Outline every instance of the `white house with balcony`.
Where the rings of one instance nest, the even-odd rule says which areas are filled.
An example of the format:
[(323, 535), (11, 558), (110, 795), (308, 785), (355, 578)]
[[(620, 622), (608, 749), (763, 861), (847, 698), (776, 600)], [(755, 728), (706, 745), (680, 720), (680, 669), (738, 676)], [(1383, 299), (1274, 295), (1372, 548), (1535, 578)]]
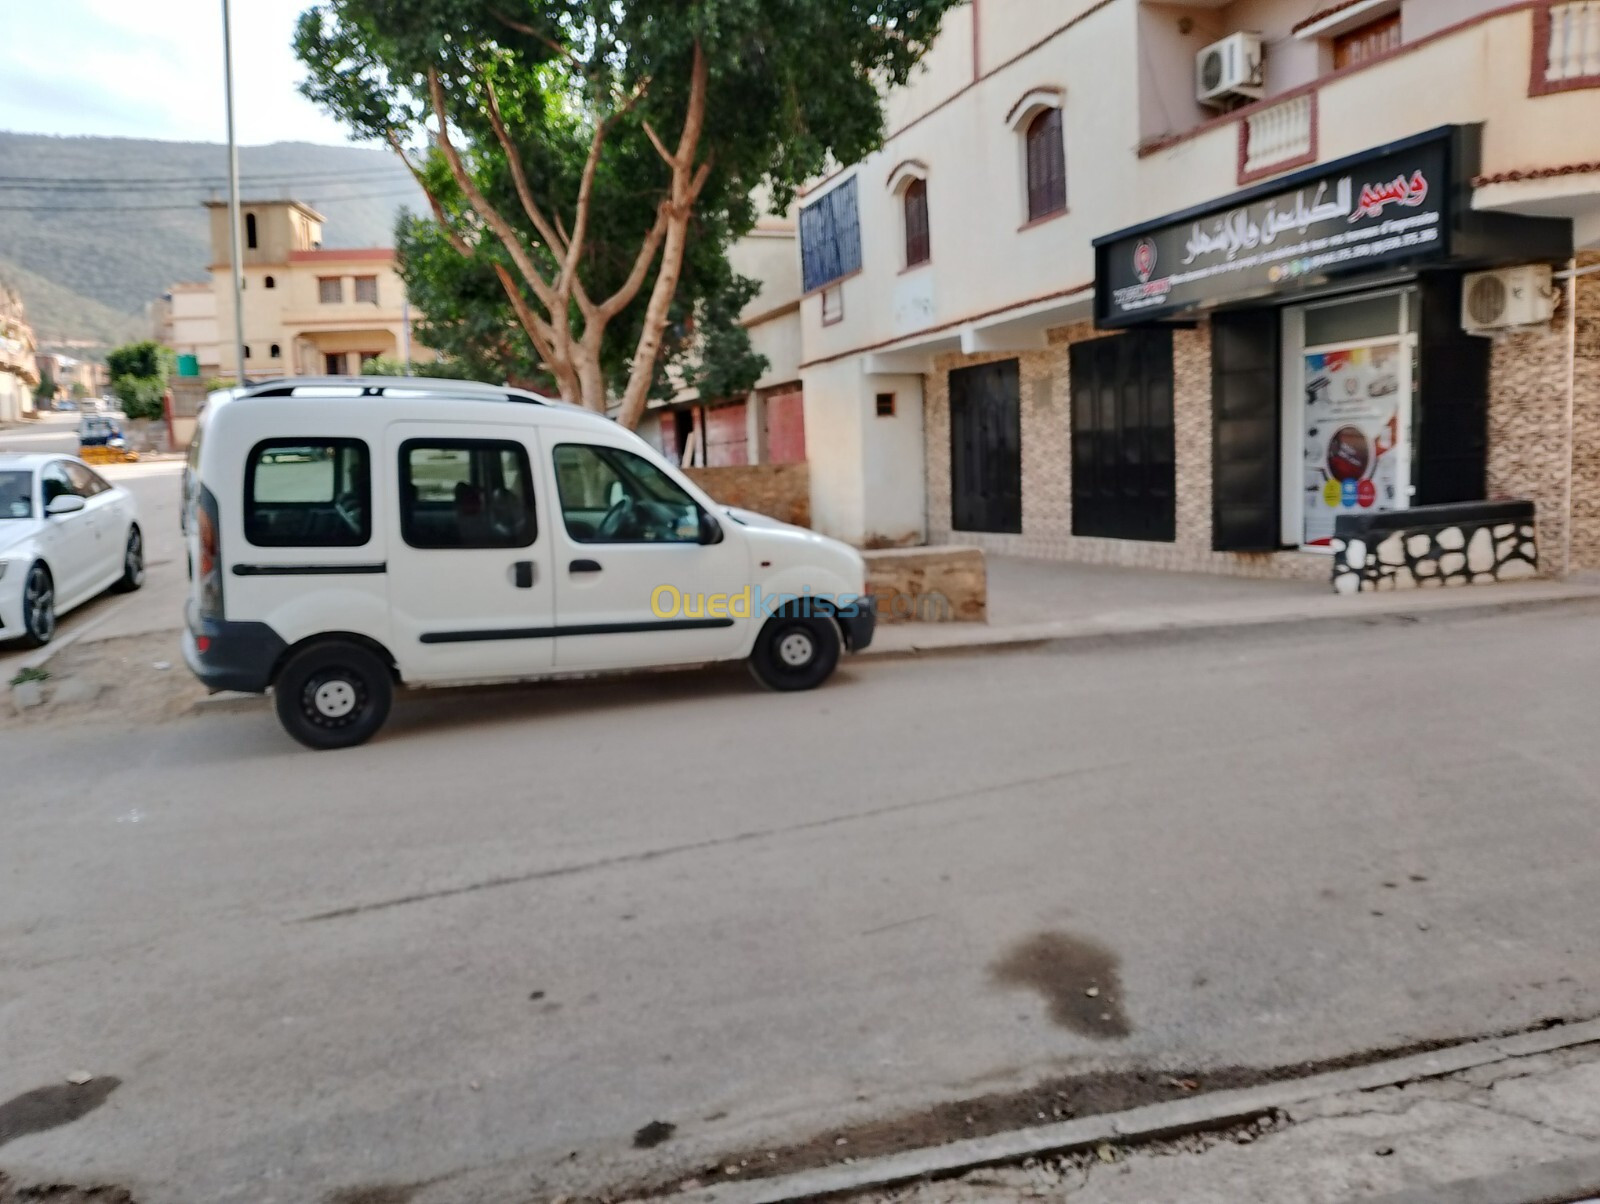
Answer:
[(1542, 569), (1600, 565), (1600, 274), (1600, 4), (1600, 0), (1347, 0), (1318, 11), (1297, 0), (1161, 3), (1150, 0), (978, 0), (952, 13), (922, 72), (890, 98), (884, 148), (812, 185), (801, 202), (801, 367), (814, 525), (865, 545), (957, 542), (1037, 556), (1266, 575), (1322, 575), (1341, 519), (1508, 497), (1536, 504)]

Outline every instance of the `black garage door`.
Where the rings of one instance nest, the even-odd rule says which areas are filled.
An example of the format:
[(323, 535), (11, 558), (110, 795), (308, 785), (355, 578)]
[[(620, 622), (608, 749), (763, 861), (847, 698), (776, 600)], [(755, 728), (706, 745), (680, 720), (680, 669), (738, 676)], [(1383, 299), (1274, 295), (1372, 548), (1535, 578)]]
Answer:
[(1020, 385), (1018, 360), (1011, 360), (950, 371), (949, 378), (951, 454), (952, 526), (957, 531), (1021, 533)]
[(1136, 330), (1073, 344), (1070, 353), (1072, 408), (1072, 527), (1074, 535), (1169, 542), (1175, 538), (1175, 468), (1172, 337), (1169, 330)]

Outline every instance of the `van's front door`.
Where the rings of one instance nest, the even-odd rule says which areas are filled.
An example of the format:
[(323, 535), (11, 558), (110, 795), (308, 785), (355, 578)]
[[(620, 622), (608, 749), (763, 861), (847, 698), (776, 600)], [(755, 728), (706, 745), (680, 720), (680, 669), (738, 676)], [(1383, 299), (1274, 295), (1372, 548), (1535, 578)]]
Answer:
[(560, 634), (555, 651), (558, 669), (572, 670), (679, 664), (728, 658), (740, 647), (759, 602), (747, 588), (750, 578), (747, 546), (732, 523), (725, 524), (716, 542), (701, 543), (702, 517), (699, 505), (665, 470), (622, 442), (546, 429), (544, 433), (556, 488), (551, 491), (561, 512), (550, 524), (555, 555), (556, 601)]
[(553, 665), (555, 602), (549, 524), (537, 510), (538, 441), (530, 428), (402, 422), (389, 427), (386, 451), (395, 467), (391, 551), (387, 580), (396, 656), (406, 680), (433, 682), (528, 676), (549, 671)]

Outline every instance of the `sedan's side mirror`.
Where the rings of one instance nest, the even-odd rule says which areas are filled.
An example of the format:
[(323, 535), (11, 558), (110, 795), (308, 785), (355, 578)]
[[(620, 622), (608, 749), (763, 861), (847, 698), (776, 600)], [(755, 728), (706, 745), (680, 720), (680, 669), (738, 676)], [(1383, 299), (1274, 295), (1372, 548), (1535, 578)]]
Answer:
[(699, 516), (698, 544), (709, 545), (720, 543), (724, 537), (721, 525), (713, 515), (706, 511), (702, 510)]
[(50, 500), (46, 507), (46, 514), (53, 517), (78, 512), (85, 508), (86, 503), (83, 497), (73, 494), (61, 494)]

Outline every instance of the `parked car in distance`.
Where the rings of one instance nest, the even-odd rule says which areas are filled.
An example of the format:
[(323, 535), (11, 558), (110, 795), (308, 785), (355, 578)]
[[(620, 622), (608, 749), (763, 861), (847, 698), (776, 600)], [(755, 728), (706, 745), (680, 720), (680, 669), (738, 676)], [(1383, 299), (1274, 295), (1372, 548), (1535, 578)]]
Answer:
[(279, 721), (294, 739), (319, 750), (359, 745), (384, 724), (396, 685), (430, 686), (531, 679), (561, 674), (746, 660), (759, 682), (778, 690), (811, 689), (830, 677), (843, 650), (863, 650), (872, 639), (875, 613), (865, 596), (865, 564), (855, 548), (809, 531), (717, 504), (638, 436), (600, 415), (514, 389), (458, 381), (366, 377), (272, 381), (209, 400), (199, 420), (186, 490), (191, 582), (184, 652), (191, 670), (212, 690), (273, 691)]
[(127, 491), (106, 481), (78, 459), (54, 455), (0, 453), (0, 641), (20, 640), (33, 647), (45, 644), (54, 636), (58, 617), (110, 588), (128, 591), (140, 588), (144, 578), (144, 550), (135, 501)]
[(74, 400), (65, 399), (54, 401), (53, 406), (54, 410), (58, 412), (69, 413), (77, 413), (80, 409), (78, 402)]
[(79, 447), (121, 445), (124, 441), (124, 434), (120, 425), (110, 416), (87, 414), (79, 420), (78, 429)]

